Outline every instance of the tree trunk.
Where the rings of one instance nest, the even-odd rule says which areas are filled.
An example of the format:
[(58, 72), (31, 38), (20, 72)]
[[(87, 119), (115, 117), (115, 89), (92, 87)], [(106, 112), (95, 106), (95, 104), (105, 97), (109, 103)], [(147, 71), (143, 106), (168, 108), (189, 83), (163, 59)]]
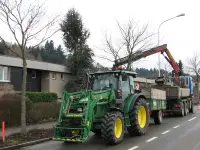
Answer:
[(125, 70), (130, 71), (131, 70), (131, 66), (132, 62), (131, 59), (132, 59), (130, 55), (128, 59), (127, 69)]
[(21, 105), (21, 132), (22, 134), (26, 134), (26, 96), (25, 98), (26, 87), (27, 71), (27, 65), (26, 60), (27, 59), (23, 58), (23, 75), (22, 90)]

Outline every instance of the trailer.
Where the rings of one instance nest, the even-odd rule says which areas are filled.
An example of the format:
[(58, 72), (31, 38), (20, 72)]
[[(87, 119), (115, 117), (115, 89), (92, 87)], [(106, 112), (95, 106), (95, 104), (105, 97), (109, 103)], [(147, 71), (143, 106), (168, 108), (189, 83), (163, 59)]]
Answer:
[(140, 92), (146, 97), (147, 104), (150, 111), (150, 117), (154, 119), (154, 123), (157, 124), (161, 124), (162, 122), (163, 115), (163, 111), (166, 110), (166, 103), (167, 105), (166, 96), (166, 91), (164, 90), (162, 90), (154, 88), (149, 88), (151, 89), (144, 89)]
[(129, 62), (129, 58), (131, 58), (132, 63), (133, 62), (152, 55), (157, 53), (161, 53), (167, 61), (171, 65), (173, 69), (171, 77), (167, 77), (167, 81), (163, 76), (157, 78), (155, 81), (156, 86), (154, 84), (153, 88), (164, 90), (166, 91), (166, 102), (167, 107), (164, 111), (165, 113), (178, 114), (181, 116), (186, 116), (189, 112), (194, 113), (194, 90), (192, 78), (191, 76), (185, 76), (182, 69), (182, 66), (176, 62), (172, 55), (167, 47), (167, 43), (162, 45), (145, 51), (140, 51), (136, 52), (129, 57), (125, 57), (115, 60), (115, 66), (122, 65)]

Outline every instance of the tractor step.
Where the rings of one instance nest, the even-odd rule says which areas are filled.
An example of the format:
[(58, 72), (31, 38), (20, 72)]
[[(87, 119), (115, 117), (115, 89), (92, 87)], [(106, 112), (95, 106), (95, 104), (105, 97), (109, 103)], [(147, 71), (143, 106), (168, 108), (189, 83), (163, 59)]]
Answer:
[(55, 130), (55, 134), (53, 138), (53, 140), (58, 141), (64, 141), (79, 142), (84, 142), (89, 135), (87, 135), (88, 131), (87, 133), (87, 127), (79, 128), (72, 128), (60, 127), (56, 127)]
[(82, 138), (84, 139), (79, 138), (81, 139), (77, 139), (63, 138), (52, 138), (52, 140), (59, 141), (73, 142), (84, 142), (88, 139), (86, 138)]

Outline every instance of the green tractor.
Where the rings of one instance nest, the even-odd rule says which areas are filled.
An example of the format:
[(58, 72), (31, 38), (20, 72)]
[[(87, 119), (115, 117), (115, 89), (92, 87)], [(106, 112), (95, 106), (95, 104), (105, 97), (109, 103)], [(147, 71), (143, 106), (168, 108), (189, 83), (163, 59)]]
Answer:
[(66, 91), (64, 91), (58, 122), (55, 128), (55, 133), (53, 139), (57, 141), (76, 142), (85, 142), (89, 136), (91, 131), (97, 134), (101, 134), (101, 136), (106, 143), (111, 144), (117, 144), (123, 141), (124, 135), (126, 129), (131, 136), (138, 135), (144, 135), (147, 131), (149, 124), (150, 117), (148, 105), (145, 96), (135, 90), (134, 83), (134, 78), (136, 77), (136, 73), (134, 72), (122, 70), (116, 70), (114, 71), (100, 72), (89, 75), (90, 88), (84, 91), (69, 93)]

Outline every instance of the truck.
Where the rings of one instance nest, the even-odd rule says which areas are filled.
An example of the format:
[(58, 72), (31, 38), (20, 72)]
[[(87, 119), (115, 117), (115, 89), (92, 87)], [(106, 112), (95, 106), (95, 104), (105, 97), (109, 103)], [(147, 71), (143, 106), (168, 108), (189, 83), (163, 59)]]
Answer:
[[(194, 97), (194, 93), (192, 77), (190, 76), (185, 76), (183, 72), (182, 68), (175, 60), (167, 47), (167, 43), (162, 45), (145, 51), (138, 51), (135, 53), (131, 55), (131, 61), (133, 62), (152, 55), (157, 53), (161, 53), (173, 69), (171, 77), (164, 78), (163, 76), (159, 77), (155, 80), (156, 85), (155, 85), (151, 87), (155, 88), (167, 91), (166, 92), (167, 109), (162, 111), (164, 112), (162, 113), (183, 116), (187, 115), (189, 112), (194, 113), (194, 101), (193, 103)], [(116, 60), (114, 66), (112, 67), (114, 67), (128, 63), (128, 57), (124, 57)]]

